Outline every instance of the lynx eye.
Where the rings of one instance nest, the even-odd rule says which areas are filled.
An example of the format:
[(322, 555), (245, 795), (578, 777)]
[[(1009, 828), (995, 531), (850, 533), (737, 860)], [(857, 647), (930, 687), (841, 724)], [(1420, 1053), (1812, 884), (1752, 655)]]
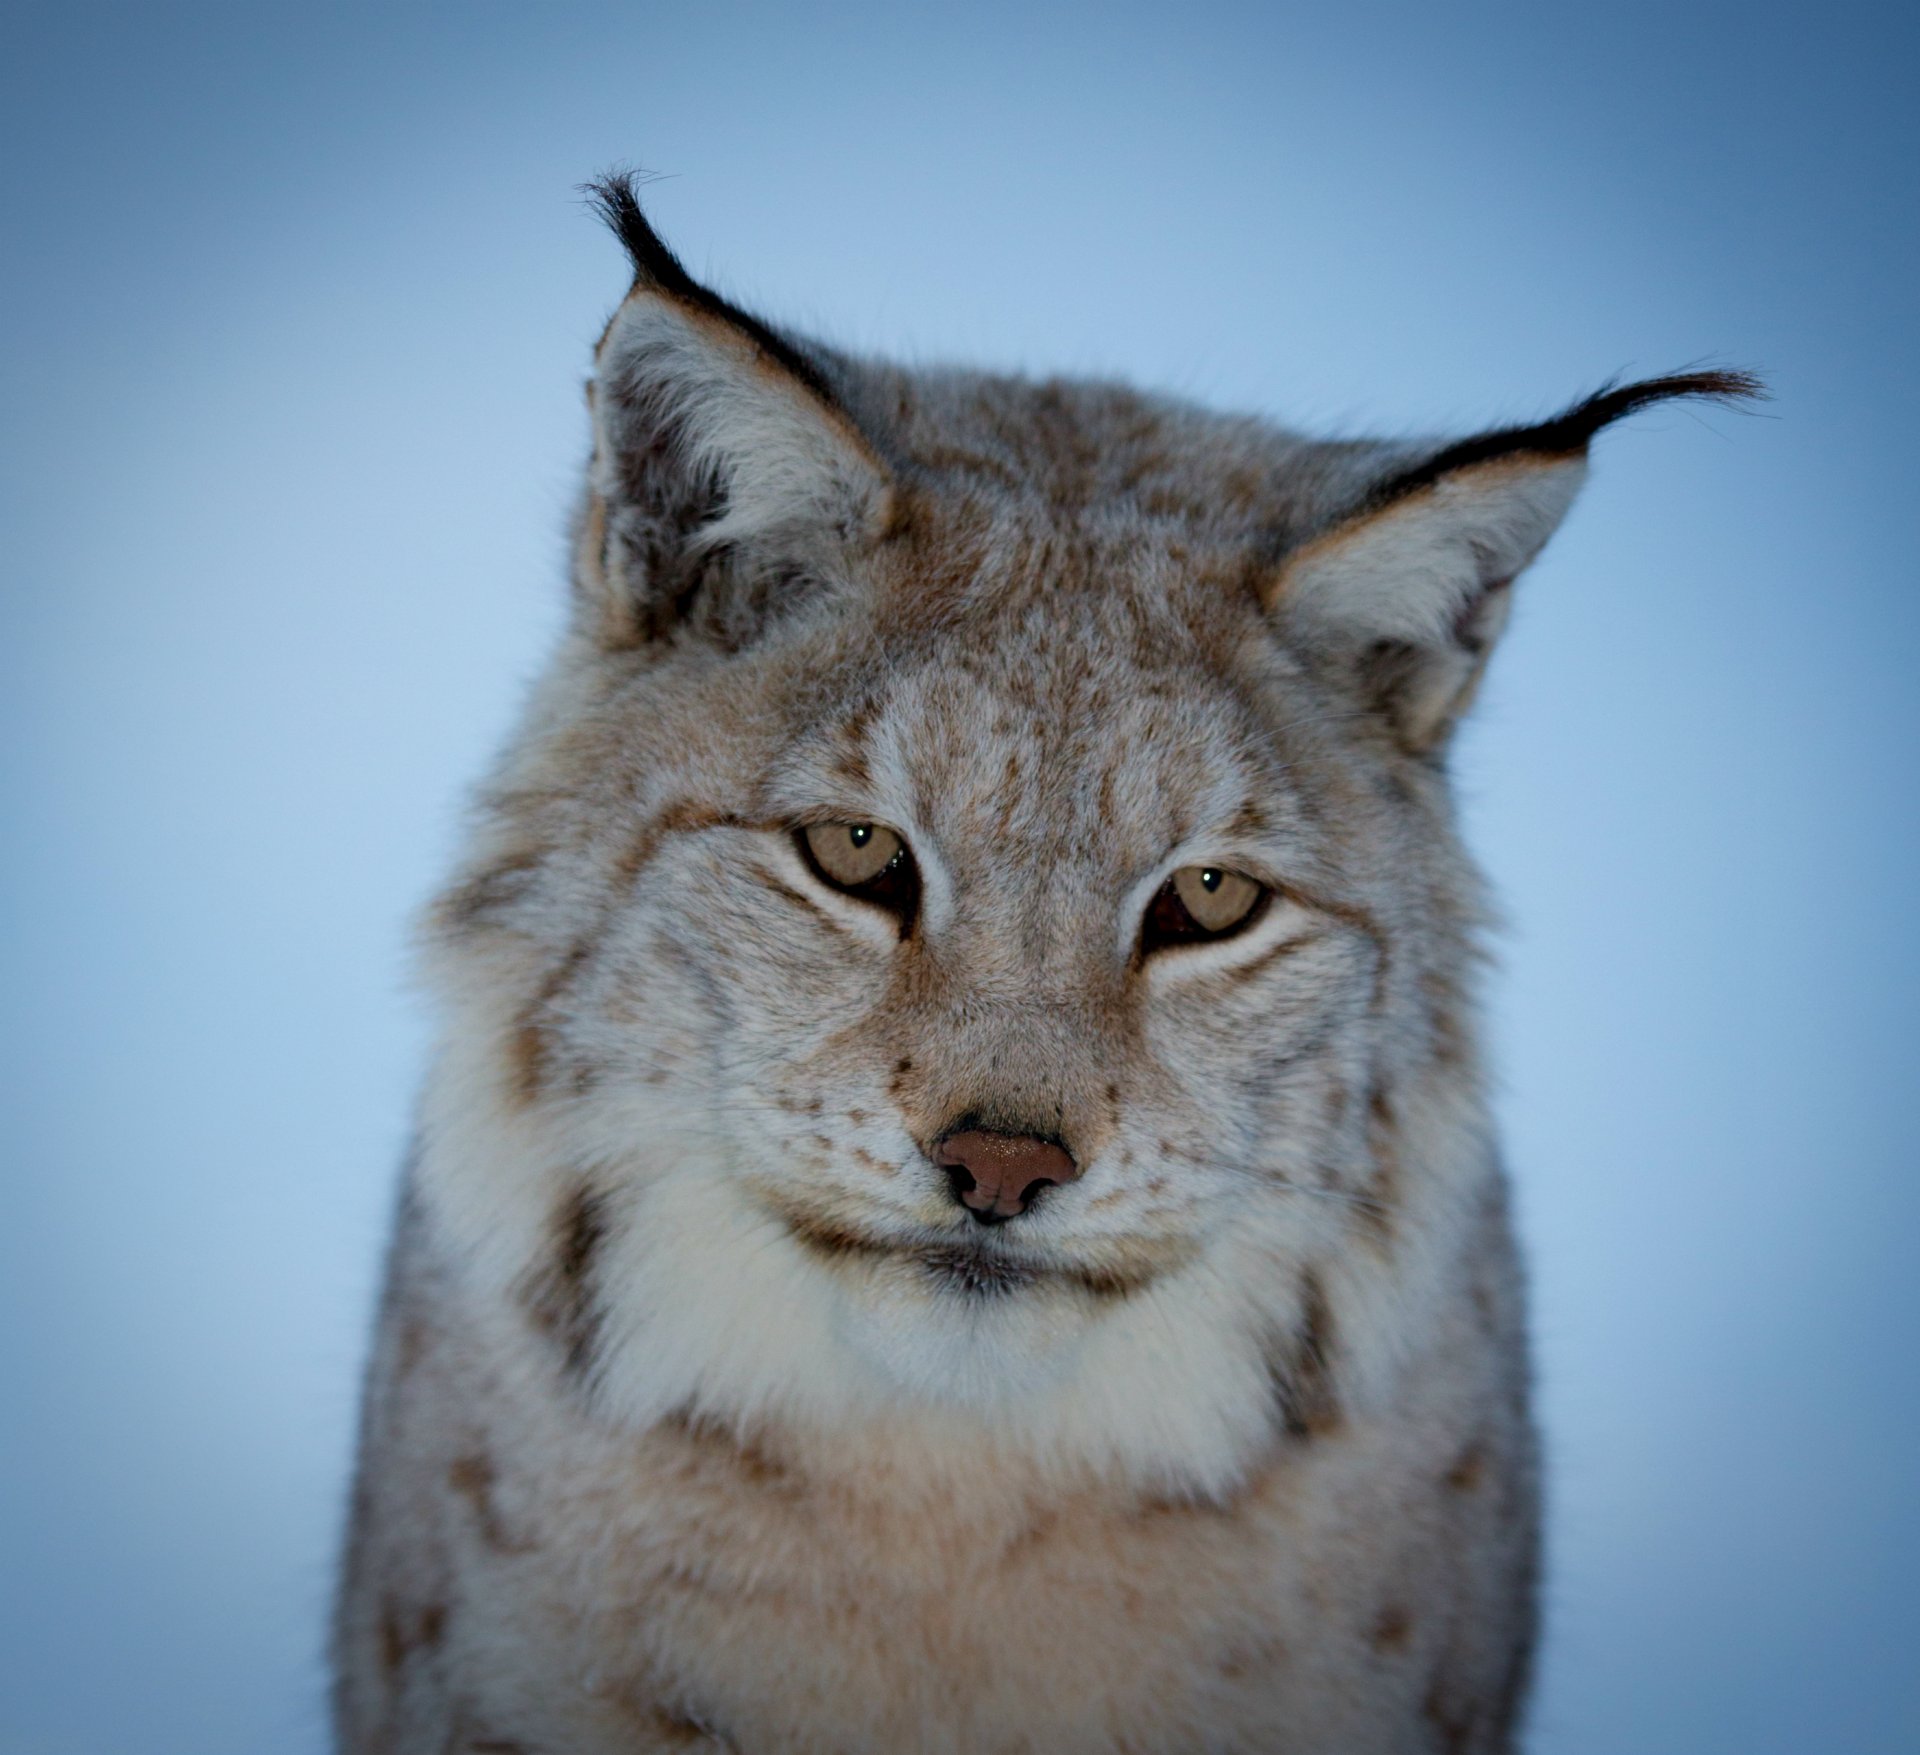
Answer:
[(888, 909), (901, 918), (903, 933), (911, 922), (919, 894), (918, 870), (901, 837), (893, 831), (875, 824), (826, 823), (805, 826), (796, 838), (801, 852), (815, 875), (831, 887)]
[(1239, 873), (1217, 866), (1188, 866), (1175, 871), (1149, 904), (1143, 928), (1142, 949), (1148, 952), (1169, 945), (1224, 938), (1249, 926), (1262, 912), (1272, 893), (1267, 887)]

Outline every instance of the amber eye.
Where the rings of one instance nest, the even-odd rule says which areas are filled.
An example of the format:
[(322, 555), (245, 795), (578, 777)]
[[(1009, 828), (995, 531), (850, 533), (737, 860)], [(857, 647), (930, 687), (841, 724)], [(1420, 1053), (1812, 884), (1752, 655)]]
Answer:
[(903, 935), (912, 921), (920, 891), (916, 866), (902, 839), (894, 831), (874, 824), (825, 823), (806, 826), (797, 837), (799, 848), (815, 875), (830, 886), (890, 910), (900, 918)]
[(1155, 895), (1146, 912), (1141, 942), (1144, 953), (1164, 946), (1223, 938), (1244, 929), (1260, 916), (1272, 893), (1267, 887), (1239, 873), (1217, 866), (1191, 866), (1178, 869)]

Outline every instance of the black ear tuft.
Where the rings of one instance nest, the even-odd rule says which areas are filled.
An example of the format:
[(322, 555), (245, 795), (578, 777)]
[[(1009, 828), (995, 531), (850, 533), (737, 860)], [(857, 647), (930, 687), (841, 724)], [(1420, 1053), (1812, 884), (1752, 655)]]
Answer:
[(1606, 387), (1545, 422), (1484, 432), (1420, 455), (1401, 449), (1352, 501), (1287, 555), (1265, 601), (1280, 607), (1305, 643), (1358, 684), (1368, 704), (1382, 713), (1404, 750), (1424, 755), (1437, 749), (1470, 700), (1490, 646), (1505, 619), (1513, 578), (1531, 562), (1564, 516), (1584, 477), (1588, 444), (1601, 428), (1640, 408), (1679, 397), (1737, 401), (1764, 395), (1759, 379), (1743, 371), (1695, 371)]
[(580, 187), (592, 208), (620, 240), (634, 271), (633, 289), (646, 289), (676, 300), (740, 331), (763, 353), (829, 404), (837, 401), (816, 365), (765, 323), (696, 281), (646, 218), (635, 192), (635, 182), (645, 174), (615, 169)]
[(694, 280), (641, 211), (633, 173), (616, 170), (583, 191), (628, 253), (634, 280), (599, 340), (589, 402), (596, 438), (574, 569), (581, 602), (596, 638), (617, 648), (686, 635), (735, 651), (776, 618), (846, 579), (849, 545), (860, 548), (884, 532), (893, 502), (890, 472), (835, 392), (830, 363)]
[(589, 204), (620, 241), (633, 268), (635, 282), (698, 304), (703, 291), (647, 220), (635, 192), (636, 180), (645, 174), (626, 170), (608, 171), (580, 187)]
[(1741, 369), (1686, 372), (1626, 384), (1610, 383), (1556, 417), (1540, 423), (1496, 429), (1453, 444), (1374, 484), (1360, 506), (1346, 516), (1364, 516), (1431, 485), (1454, 471), (1510, 457), (1552, 458), (1579, 455), (1602, 428), (1644, 407), (1672, 399), (1697, 398), (1732, 404), (1767, 398), (1766, 388), (1759, 376)]
[(1583, 445), (1601, 428), (1641, 408), (1675, 398), (1697, 398), (1729, 404), (1768, 399), (1767, 387), (1756, 374), (1738, 368), (1680, 373), (1626, 384), (1613, 381), (1538, 431), (1559, 430), (1563, 448), (1570, 449)]

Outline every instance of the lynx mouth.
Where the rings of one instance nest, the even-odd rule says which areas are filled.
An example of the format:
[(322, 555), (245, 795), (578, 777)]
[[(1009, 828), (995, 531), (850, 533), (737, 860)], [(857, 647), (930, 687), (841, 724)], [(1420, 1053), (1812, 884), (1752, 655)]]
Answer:
[(841, 1266), (860, 1261), (903, 1266), (937, 1288), (974, 1300), (997, 1299), (1044, 1287), (1077, 1291), (1102, 1300), (1124, 1299), (1145, 1290), (1159, 1275), (1160, 1267), (1144, 1262), (1064, 1262), (1011, 1251), (982, 1237), (888, 1240), (821, 1216), (783, 1205), (778, 1215), (796, 1240), (814, 1257)]

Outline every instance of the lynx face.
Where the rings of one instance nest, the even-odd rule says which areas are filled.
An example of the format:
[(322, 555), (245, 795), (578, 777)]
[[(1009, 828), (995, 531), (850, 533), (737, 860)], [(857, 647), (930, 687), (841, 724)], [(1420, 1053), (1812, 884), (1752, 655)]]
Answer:
[[(1346, 1149), (1383, 957), (1381, 932), (1280, 726), (1325, 710), (1284, 690), (1251, 602), (1204, 637), (1176, 614), (1131, 603), (1127, 572), (1164, 586), (1165, 569), (1114, 543), (1059, 632), (1035, 629), (1031, 597), (1044, 593), (1053, 618), (1075, 586), (1057, 556), (1040, 576), (984, 593), (946, 629), (884, 633), (851, 649), (838, 626), (729, 662), (698, 721), (764, 667), (806, 679), (802, 690), (768, 687), (764, 749), (721, 781), (688, 775), (694, 821), (667, 833), (609, 917), (551, 1025), (551, 1104), (576, 1126), (603, 1105), (608, 1133), (634, 1119), (632, 1177), (649, 1181), (647, 1113), (700, 1114), (706, 1139), (684, 1174), (688, 1204), (753, 1232), (808, 1288), (838, 1337), (903, 1385), (933, 1396), (989, 1401), (1058, 1377), (1092, 1330), (1183, 1274), (1203, 1280), (1222, 1240), (1256, 1225), (1284, 1259), (1361, 1213), (1364, 1154)], [(977, 1204), (981, 1180), (942, 1151), (967, 1134), (1049, 1145), (1058, 1161), (1004, 1179), (999, 1214)], [(891, 896), (837, 885), (808, 847), (838, 825), (893, 843)], [(1242, 927), (1210, 936), (1176, 898), (1186, 872), (1253, 893)]]
[(638, 277), (600, 346), (575, 626), (484, 803), (479, 852), (434, 916), (434, 973), (451, 1011), (447, 1050), (429, 1096), (420, 1192), (591, 1396), (622, 1417), (991, 1419), (1012, 1441), (1209, 1480), (1279, 1425), (1302, 1428), (1366, 1392), (1371, 1326), (1454, 1246), (1486, 1151), (1465, 1002), (1478, 900), (1451, 833), (1441, 754), (1522, 569), (1572, 499), (1594, 429), (1656, 395), (1738, 392), (1735, 379), (1676, 379), (1609, 393), (1552, 422), (1453, 445), (1323, 445), (1105, 388), (891, 372), (792, 344), (689, 281), (617, 185), (605, 195)]

